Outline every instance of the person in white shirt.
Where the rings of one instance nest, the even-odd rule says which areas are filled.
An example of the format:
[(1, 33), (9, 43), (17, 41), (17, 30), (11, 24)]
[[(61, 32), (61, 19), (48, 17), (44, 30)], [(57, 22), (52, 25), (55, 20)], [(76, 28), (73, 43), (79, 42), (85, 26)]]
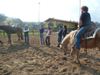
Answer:
[[(49, 26), (48, 29), (46, 32), (46, 46), (49, 46), (50, 44), (50, 42), (51, 30)], [(47, 42), (47, 40), (48, 40), (48, 41)]]
[(25, 42), (25, 43), (29, 44), (29, 34), (28, 36), (29, 29), (27, 25), (24, 26), (26, 27), (22, 30), (24, 30)]

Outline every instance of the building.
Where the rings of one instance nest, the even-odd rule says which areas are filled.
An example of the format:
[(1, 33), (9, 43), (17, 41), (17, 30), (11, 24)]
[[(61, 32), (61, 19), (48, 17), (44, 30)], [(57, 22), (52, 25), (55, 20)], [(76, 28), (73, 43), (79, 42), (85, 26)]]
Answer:
[(72, 30), (76, 29), (78, 24), (78, 22), (72, 21), (71, 20), (69, 21), (62, 20), (51, 18), (48, 19), (43, 22), (46, 22), (46, 27), (49, 27), (47, 26), (52, 27), (62, 26), (66, 25), (69, 32)]

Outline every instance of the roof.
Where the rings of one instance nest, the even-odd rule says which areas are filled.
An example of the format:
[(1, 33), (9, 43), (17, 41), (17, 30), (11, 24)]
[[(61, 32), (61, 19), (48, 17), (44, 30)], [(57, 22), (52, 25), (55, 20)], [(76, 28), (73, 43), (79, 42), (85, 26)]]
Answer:
[(43, 22), (53, 21), (57, 21), (64, 22), (72, 23), (76, 23), (77, 24), (79, 22), (74, 22), (63, 20), (51, 18), (48, 19)]

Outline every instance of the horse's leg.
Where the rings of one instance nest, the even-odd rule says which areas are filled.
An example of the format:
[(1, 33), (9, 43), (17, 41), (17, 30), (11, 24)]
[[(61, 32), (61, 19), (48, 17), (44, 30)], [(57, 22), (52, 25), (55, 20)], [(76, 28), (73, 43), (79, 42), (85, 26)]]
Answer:
[[(96, 43), (93, 44), (96, 44), (95, 49), (97, 46), (100, 52), (100, 41), (98, 40), (97, 39)], [(94, 48), (93, 49), (94, 51)]]
[(19, 42), (20, 40), (20, 35), (21, 34), (17, 33), (18, 39)]
[(73, 55), (74, 54), (76, 50), (75, 51), (72, 47), (71, 49), (71, 53), (70, 54), (72, 58), (74, 58)]
[(65, 48), (64, 56), (65, 55), (67, 54), (67, 48)]
[(73, 55), (76, 51), (76, 49), (75, 51), (72, 47), (71, 49), (71, 53), (70, 54), (72, 58), (74, 58), (74, 60), (77, 62), (75, 63), (80, 63), (79, 58), (79, 51), (77, 51), (77, 56), (77, 58), (72, 57), (74, 56)]
[(77, 51), (77, 60), (79, 60), (79, 51)]
[[(97, 46), (100, 52), (100, 46), (97, 45)], [(99, 43), (99, 45), (100, 45), (100, 44)]]
[(100, 47), (98, 47), (98, 48), (100, 52)]
[[(87, 41), (88, 40), (84, 39), (84, 51), (87, 56)], [(86, 38), (86, 35), (85, 36)]]
[(76, 63), (80, 63), (79, 58), (79, 51), (77, 51), (77, 56)]
[(22, 29), (20, 32), (21, 36), (21, 40), (23, 40)]
[(7, 32), (8, 38), (8, 43), (11, 44), (11, 34), (8, 34)]

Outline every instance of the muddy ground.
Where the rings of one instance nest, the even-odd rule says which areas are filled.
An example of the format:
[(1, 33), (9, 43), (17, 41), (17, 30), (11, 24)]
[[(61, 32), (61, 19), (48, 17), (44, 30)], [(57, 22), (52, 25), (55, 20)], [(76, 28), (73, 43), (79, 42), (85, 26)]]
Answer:
[[(88, 53), (89, 54), (85, 55), (83, 49), (81, 49), (80, 54), (80, 63), (82, 64), (76, 64), (72, 58), (70, 56), (70, 50), (68, 50), (67, 55), (64, 55), (62, 51), (58, 48), (56, 47), (57, 45), (57, 35), (52, 35), (51, 38), (51, 43), (50, 47), (48, 47), (44, 45), (40, 45), (40, 40), (38, 35), (30, 35), (29, 38), (30, 42), (29, 43), (31, 44), (25, 44), (23, 39), (19, 43), (17, 36), (12, 36), (12, 45), (10, 46), (7, 42), (7, 35), (6, 37), (0, 36), (0, 40), (4, 43), (2, 47), (0, 44), (0, 75), (100, 75), (96, 72), (100, 71), (100, 50), (99, 52), (98, 48), (92, 49), (88, 49)], [(75, 54), (74, 55), (75, 57)]]

